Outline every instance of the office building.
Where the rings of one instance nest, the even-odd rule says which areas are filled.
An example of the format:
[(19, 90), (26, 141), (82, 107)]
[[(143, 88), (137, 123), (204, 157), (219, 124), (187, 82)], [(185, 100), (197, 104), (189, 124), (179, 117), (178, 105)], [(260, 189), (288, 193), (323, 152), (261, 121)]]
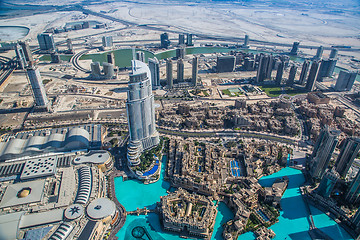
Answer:
[(187, 37), (186, 44), (188, 46), (193, 46), (194, 45), (193, 42), (193, 34), (187, 33)]
[(326, 125), (321, 131), (314, 147), (313, 152), (311, 156), (310, 169), (310, 175), (314, 178), (321, 179), (324, 173), (327, 168), (331, 158), (334, 150), (338, 142), (338, 136), (340, 135), (340, 131), (334, 130), (330, 130), (328, 126)]
[(341, 150), (340, 155), (339, 155), (335, 164), (336, 171), (340, 174), (340, 176), (344, 177), (347, 175), (348, 171), (352, 164), (354, 160), (357, 156), (359, 152), (360, 148), (360, 138), (350, 137), (348, 137), (345, 141)]
[(338, 50), (336, 48), (332, 48), (330, 54), (329, 58), (336, 59), (338, 54)]
[(233, 72), (235, 68), (235, 60), (236, 60), (235, 56), (231, 55), (229, 56), (218, 56), (217, 59), (217, 72), (221, 73), (222, 72)]
[(178, 59), (177, 64), (177, 81), (178, 83), (183, 82), (184, 82), (184, 63), (182, 59)]
[(266, 68), (266, 77), (264, 78), (269, 79), (271, 80), (272, 71), (275, 64), (274, 63), (274, 59), (273, 55), (269, 55), (269, 61)]
[(173, 87), (173, 64), (171, 60), (172, 59), (168, 59), (166, 62), (166, 73), (167, 83), (168, 89), (172, 89)]
[(160, 35), (161, 44), (160, 47), (163, 48), (168, 48), (170, 44), (170, 41), (167, 33), (164, 33)]
[(99, 62), (92, 62), (90, 66), (91, 68), (91, 74), (93, 78), (100, 78), (101, 75), (100, 64)]
[(71, 39), (68, 39), (66, 40), (67, 44), (68, 52), (72, 53), (73, 51), (73, 45)]
[(300, 85), (304, 85), (304, 83), (305, 83), (308, 71), (309, 70), (310, 62), (309, 60), (305, 60), (302, 66), (302, 68), (299, 79), (299, 83)]
[(88, 21), (84, 21), (82, 24), (82, 29), (85, 29), (90, 28), (90, 22)]
[(295, 77), (297, 72), (297, 67), (294, 65), (292, 65), (290, 69), (289, 75), (287, 83), (288, 86), (292, 86), (293, 85), (295, 81)]
[(102, 46), (105, 48), (111, 48), (113, 45), (113, 37), (111, 36), (103, 36), (102, 39)]
[(103, 68), (104, 76), (107, 80), (108, 79), (114, 78), (115, 74), (114, 73), (114, 65), (110, 63), (104, 62), (103, 63)]
[(34, 63), (34, 61), (31, 50), (30, 49), (29, 44), (26, 42), (24, 42), (20, 41), (19, 43), (22, 48), (23, 52), (25, 56), (26, 62), (27, 60), (27, 65), (32, 66)]
[(283, 74), (285, 65), (283, 61), (280, 61), (278, 65), (277, 70), (275, 81), (276, 85), (281, 85)]
[(249, 40), (249, 35), (245, 35), (244, 40), (243, 48), (244, 46), (244, 48), (248, 48), (249, 47), (249, 43), (250, 39)]
[(37, 37), (39, 44), (40, 50), (51, 51), (55, 51), (56, 49), (54, 39), (52, 34), (50, 33), (41, 33), (43, 34), (39, 34)]
[(185, 43), (185, 35), (183, 34), (179, 34), (179, 43), (177, 44), (182, 45), (186, 44)]
[(108, 52), (106, 56), (107, 56), (107, 63), (115, 65), (115, 60), (114, 53), (112, 52)]
[(319, 62), (317, 61), (313, 61), (311, 65), (311, 66), (307, 80), (305, 88), (308, 91), (313, 91), (315, 87), (315, 83), (316, 81), (319, 68)]
[(246, 71), (253, 71), (255, 67), (255, 63), (254, 59), (252, 59), (249, 57), (245, 57), (244, 60), (243, 69)]
[(185, 48), (181, 47), (179, 48), (177, 48), (176, 51), (176, 58), (178, 59), (182, 58), (180, 59), (184, 59), (185, 55)]
[(145, 53), (142, 51), (137, 51), (136, 54), (136, 60), (137, 60), (141, 61), (145, 63)]
[(128, 161), (131, 166), (140, 164), (140, 155), (143, 150), (149, 149), (159, 144), (159, 136), (155, 127), (155, 116), (154, 97), (152, 93), (152, 89), (150, 76), (151, 76), (150, 70), (146, 64), (137, 60), (132, 60), (132, 72), (130, 75), (130, 79), (128, 87), (126, 106), (127, 111), (129, 134), (129, 140), (127, 156)]
[(161, 87), (160, 82), (160, 68), (158, 59), (155, 57), (153, 58), (148, 58), (148, 65), (150, 70), (151, 76), (152, 87), (153, 89), (157, 89), (157, 88)]
[(351, 91), (352, 88), (356, 78), (357, 74), (356, 72), (349, 72), (341, 70), (339, 74), (338, 78), (335, 85), (335, 90), (338, 91)]
[(25, 55), (22, 47), (18, 44), (16, 44), (15, 47), (15, 51), (17, 58), (18, 66), (22, 69), (24, 69), (27, 65), (27, 63)]
[(192, 65), (192, 82), (193, 86), (197, 86), (198, 80), (198, 58), (196, 56), (193, 58)]
[(27, 69), (27, 75), (29, 79), (32, 90), (34, 97), (36, 106), (42, 108), (48, 108), (49, 101), (48, 100), (44, 86), (42, 80), (39, 69), (34, 67)]
[(340, 177), (338, 173), (334, 170), (331, 170), (327, 169), (317, 189), (317, 193), (323, 197), (325, 198), (329, 198), (335, 186), (335, 185), (339, 178)]
[(289, 54), (290, 55), (295, 55), (295, 57), (298, 53), (299, 46), (300, 42), (294, 42), (291, 50)]
[(323, 50), (324, 50), (323, 46), (319, 46), (317, 50), (315, 57), (314, 55), (314, 60), (318, 60), (322, 58)]
[(356, 176), (351, 183), (346, 194), (345, 198), (349, 203), (354, 204), (358, 202), (359, 202), (360, 190), (360, 172), (359, 170)]
[(337, 61), (336, 59), (325, 59), (321, 60), (317, 78), (317, 81), (321, 81), (326, 77), (331, 77), (333, 74)]

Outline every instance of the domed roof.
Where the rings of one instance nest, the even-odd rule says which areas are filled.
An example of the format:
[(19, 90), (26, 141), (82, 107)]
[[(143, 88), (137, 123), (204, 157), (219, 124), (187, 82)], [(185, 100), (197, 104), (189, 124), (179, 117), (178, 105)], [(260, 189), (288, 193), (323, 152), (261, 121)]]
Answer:
[(87, 213), (89, 217), (96, 220), (100, 220), (105, 218), (109, 216), (114, 216), (116, 212), (116, 206), (114, 202), (107, 198), (99, 198), (94, 200), (88, 205), (87, 209)]

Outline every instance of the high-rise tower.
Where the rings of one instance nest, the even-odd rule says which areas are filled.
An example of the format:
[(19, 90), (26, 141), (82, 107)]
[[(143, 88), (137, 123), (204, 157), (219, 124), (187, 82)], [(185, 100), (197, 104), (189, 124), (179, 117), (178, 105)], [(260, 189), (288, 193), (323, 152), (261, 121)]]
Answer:
[(56, 49), (54, 39), (52, 34), (50, 33), (42, 33), (37, 36), (39, 44), (40, 50), (49, 50), (54, 51)]
[(160, 83), (160, 71), (159, 62), (157, 58), (155, 57), (153, 58), (148, 58), (148, 64), (151, 74), (152, 88), (155, 89), (159, 88), (161, 86)]
[(340, 176), (345, 177), (355, 158), (356, 158), (358, 153), (360, 149), (360, 138), (350, 137), (345, 140), (345, 141), (337, 160), (335, 164), (336, 169)]
[(359, 202), (360, 198), (360, 172), (359, 170), (356, 176), (351, 183), (346, 194), (345, 198), (348, 202), (353, 204), (354, 203)]
[(168, 89), (172, 89), (173, 87), (173, 64), (171, 60), (172, 59), (168, 59), (166, 62), (166, 73), (167, 83)]
[(249, 43), (250, 39), (249, 40), (249, 35), (245, 35), (244, 40), (243, 48), (244, 46), (244, 48), (248, 48), (249, 47)]
[(336, 171), (328, 169), (325, 173), (321, 180), (319, 187), (317, 189), (317, 193), (322, 196), (326, 198), (329, 198), (334, 187), (339, 178), (339, 174)]
[(330, 130), (328, 126), (325, 126), (321, 131), (313, 150), (312, 157), (311, 155), (310, 172), (311, 176), (315, 178), (322, 178), (323, 175), (330, 161), (333, 152), (338, 142), (338, 136), (340, 135), (340, 131), (334, 130)]
[(197, 85), (198, 77), (198, 59), (196, 56), (193, 58), (192, 65), (192, 82), (193, 86), (196, 86)]
[(290, 55), (297, 55), (300, 42), (294, 42), (291, 50), (289, 54)]
[(299, 84), (302, 85), (305, 83), (306, 79), (310, 64), (310, 61), (309, 60), (305, 60), (302, 66), (302, 68), (299, 79)]
[(281, 85), (282, 78), (284, 70), (285, 65), (283, 61), (280, 61), (280, 62), (277, 69), (276, 80), (275, 78), (276, 85)]
[(310, 71), (308, 76), (306, 85), (305, 89), (308, 91), (313, 91), (315, 87), (315, 83), (316, 81), (319, 68), (319, 62), (314, 60), (311, 66)]
[(43, 84), (42, 81), (39, 69), (34, 67), (27, 69), (27, 73), (31, 86), (35, 100), (35, 103), (37, 107), (42, 108), (46, 108), (47, 110), (49, 102), (47, 96), (46, 97), (46, 92)]
[(294, 65), (292, 65), (290, 69), (289, 75), (287, 83), (288, 86), (292, 86), (294, 84), (295, 80), (296, 73), (297, 71), (297, 67)]
[(337, 91), (350, 91), (352, 88), (356, 78), (357, 74), (356, 72), (348, 72), (341, 70), (339, 74), (338, 78), (336, 82), (335, 89)]
[(177, 64), (177, 81), (178, 83), (183, 82), (184, 82), (184, 63), (182, 59), (178, 59)]
[(315, 60), (317, 60), (321, 59), (323, 52), (324, 49), (323, 46), (319, 46), (317, 50), (316, 55), (314, 57)]
[(146, 64), (137, 60), (132, 60), (132, 72), (130, 75), (130, 80), (128, 86), (127, 98), (126, 105), (128, 122), (130, 141), (128, 147), (127, 158), (130, 165), (136, 165), (140, 164), (140, 155), (143, 150), (149, 149), (159, 144), (159, 136), (155, 127), (155, 118), (154, 97), (152, 93), (151, 76), (150, 70)]

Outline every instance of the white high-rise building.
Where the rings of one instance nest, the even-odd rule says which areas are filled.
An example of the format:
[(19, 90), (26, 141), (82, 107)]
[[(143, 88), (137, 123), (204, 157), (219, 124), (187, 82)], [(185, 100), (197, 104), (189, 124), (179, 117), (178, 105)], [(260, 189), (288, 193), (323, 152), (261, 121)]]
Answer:
[(132, 60), (132, 72), (130, 75), (130, 80), (128, 84), (127, 98), (126, 105), (128, 122), (130, 141), (128, 148), (127, 157), (129, 164), (133, 166), (140, 164), (140, 156), (142, 151), (153, 147), (159, 144), (159, 136), (155, 126), (155, 118), (154, 97), (152, 93), (151, 75), (149, 67), (143, 62), (136, 60)]
[(154, 58), (150, 58), (148, 59), (148, 63), (151, 74), (152, 85), (153, 89), (157, 89), (157, 88), (161, 87), (160, 82), (160, 68), (158, 59), (155, 56)]
[(35, 100), (35, 103), (37, 107), (49, 108), (48, 107), (48, 103), (49, 103), (44, 86), (42, 82), (40, 72), (38, 68), (28, 68), (27, 70), (27, 74), (29, 78)]

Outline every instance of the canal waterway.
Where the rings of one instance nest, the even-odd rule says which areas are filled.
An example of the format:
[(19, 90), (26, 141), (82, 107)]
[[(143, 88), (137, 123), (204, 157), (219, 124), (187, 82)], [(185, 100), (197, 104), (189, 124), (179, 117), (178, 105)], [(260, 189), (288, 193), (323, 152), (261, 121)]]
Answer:
[[(304, 183), (304, 177), (301, 171), (287, 167), (278, 172), (260, 179), (259, 182), (264, 187), (271, 186), (276, 179), (285, 176), (289, 176), (289, 185), (281, 201), (282, 210), (280, 213), (279, 222), (270, 227), (276, 234), (275, 240), (291, 239), (294, 240), (306, 240), (311, 238), (308, 233), (309, 227), (308, 213), (301, 195), (299, 187)], [(115, 178), (115, 190), (116, 196), (120, 203), (125, 207), (127, 211), (133, 211), (139, 208), (147, 207), (149, 209), (154, 209), (161, 196), (165, 196), (171, 184), (163, 180), (166, 162), (166, 158), (164, 155), (161, 173), (161, 178), (158, 182), (146, 185), (136, 180), (131, 180), (123, 181), (122, 177)], [(150, 238), (143, 237), (144, 239), (169, 240), (181, 240), (180, 235), (162, 231), (158, 215), (153, 212), (146, 216), (142, 215), (138, 216), (128, 215), (124, 226), (116, 235), (121, 239), (135, 239), (132, 235), (133, 229), (140, 226), (152, 237)], [(333, 220), (316, 208), (311, 205), (311, 210), (313, 215), (316, 227), (323, 231), (335, 239), (352, 239), (350, 235)], [(218, 214), (215, 221), (214, 232), (212, 236), (212, 240), (222, 240), (222, 225), (234, 217), (232, 212), (224, 203), (220, 202), (218, 208)], [(255, 235), (249, 232), (239, 236), (238, 240), (255, 240)]]

